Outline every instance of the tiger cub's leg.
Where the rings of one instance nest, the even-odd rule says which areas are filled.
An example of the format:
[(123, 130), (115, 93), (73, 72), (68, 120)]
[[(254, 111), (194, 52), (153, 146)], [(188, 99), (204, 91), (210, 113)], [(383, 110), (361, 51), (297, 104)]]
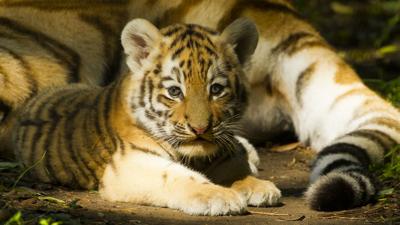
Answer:
[[(234, 182), (231, 187), (243, 195), (244, 195), (247, 200), (248, 205), (255, 206), (271, 206), (276, 205), (279, 201), (281, 197), (281, 193), (279, 189), (275, 185), (275, 184), (267, 180), (259, 179), (252, 175), (249, 175), (242, 179)], [(235, 136), (236, 140), (243, 146), (246, 151), (247, 158), (248, 164), (252, 174), (257, 174), (257, 167), (259, 163), (259, 157), (257, 152), (253, 146), (244, 138), (239, 136)]]
[(206, 170), (200, 171), (208, 177), (215, 183), (229, 186), (243, 196), (246, 200), (248, 205), (257, 206), (271, 206), (275, 205), (279, 202), (281, 195), (280, 191), (272, 182), (256, 178), (257, 172), (257, 167), (259, 163), (259, 159), (258, 154), (254, 147), (244, 138), (239, 136), (235, 136), (235, 140), (237, 141), (236, 151), (217, 157), (212, 164), (208, 166)]
[(233, 189), (217, 185), (213, 183), (201, 174), (173, 161), (140, 151), (133, 150), (124, 154), (116, 154), (113, 158), (113, 162), (108, 165), (101, 180), (100, 192), (101, 196), (110, 201), (120, 201), (174, 208), (193, 215), (215, 215), (238, 214), (244, 212), (246, 208), (246, 202), (242, 195), (241, 195)]

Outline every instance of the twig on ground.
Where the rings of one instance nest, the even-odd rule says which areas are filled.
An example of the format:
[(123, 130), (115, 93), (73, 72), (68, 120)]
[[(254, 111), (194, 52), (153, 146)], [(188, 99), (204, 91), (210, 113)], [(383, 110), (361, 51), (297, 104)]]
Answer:
[(273, 216), (291, 216), (290, 214), (280, 213), (267, 212), (263, 212), (250, 210), (248, 212), (252, 214), (264, 215)]

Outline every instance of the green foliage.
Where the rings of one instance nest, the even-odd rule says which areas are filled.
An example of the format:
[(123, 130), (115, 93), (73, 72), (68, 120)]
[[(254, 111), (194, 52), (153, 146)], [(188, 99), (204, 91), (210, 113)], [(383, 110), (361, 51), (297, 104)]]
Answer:
[(380, 176), (381, 180), (387, 180), (391, 179), (400, 181), (400, 145), (399, 145), (395, 147), (385, 156), (388, 161), (387, 163), (383, 165), (382, 172)]
[[(13, 215), (4, 225), (24, 225), (25, 223), (25, 222), (22, 217), (22, 213), (19, 211)], [(53, 219), (49, 217), (45, 218), (39, 218), (39, 219), (37, 223), (39, 225), (59, 225), (64, 224), (60, 221), (56, 221)]]
[(0, 162), (0, 171), (7, 171), (16, 169), (18, 166), (18, 164), (13, 162)]
[(390, 81), (386, 81), (375, 79), (366, 79), (365, 81), (367, 84), (369, 86), (380, 93), (395, 106), (400, 109), (400, 77)]
[(14, 214), (4, 225), (22, 225), (24, 224), (24, 220), (23, 220), (21, 212), (18, 212)]
[(383, 189), (379, 193), (377, 198), (381, 201), (386, 201), (388, 197), (393, 197), (396, 195), (400, 194), (400, 190), (397, 189), (400, 185), (400, 145), (398, 145), (393, 148), (385, 155), (385, 159), (386, 163), (381, 165), (376, 165), (370, 168), (375, 172), (378, 176), (380, 180), (384, 185)]
[(391, 82), (387, 82), (389, 83), (386, 85), (386, 95), (389, 101), (393, 103), (396, 107), (400, 108), (400, 78), (397, 79)]
[(40, 225), (60, 225), (63, 223), (59, 221), (53, 221), (53, 219), (51, 218), (41, 218), (38, 223)]
[(321, 33), (344, 57), (356, 70), (362, 78), (389, 80), (399, 77), (400, 73), (400, 0), (365, 0), (359, 1), (337, 0), (297, 0), (292, 1), (300, 13), (307, 19), (312, 22)]

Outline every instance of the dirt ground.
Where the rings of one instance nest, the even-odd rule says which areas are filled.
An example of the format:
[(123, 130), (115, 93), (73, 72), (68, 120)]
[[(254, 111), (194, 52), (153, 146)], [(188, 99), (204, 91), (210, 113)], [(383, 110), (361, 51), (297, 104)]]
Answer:
[(387, 209), (379, 205), (370, 205), (355, 210), (330, 213), (323, 213), (309, 210), (302, 196), (308, 182), (309, 165), (313, 156), (311, 150), (304, 148), (293, 149), (293, 145), (268, 150), (264, 149), (259, 150), (261, 159), (260, 172), (260, 177), (272, 180), (283, 192), (284, 197), (280, 206), (267, 208), (249, 208), (247, 215), (235, 216), (205, 217), (190, 216), (174, 210), (147, 206), (141, 206), (125, 203), (112, 203), (101, 200), (97, 192), (68, 191), (59, 187), (54, 187), (22, 179), (15, 188), (11, 188), (19, 174), (12, 170), (0, 172), (0, 222), (5, 221), (17, 211), (21, 211), (26, 224), (37, 224), (38, 218), (46, 218), (51, 217), (53, 221), (61, 221), (65, 224), (77, 225), (82, 224), (88, 224), (92, 225), (99, 224), (115, 225), (119, 224), (123, 225), (128, 224), (152, 225), (171, 224), (177, 225), (184, 224), (246, 225), (289, 224), (400, 224), (394, 221), (383, 219)]

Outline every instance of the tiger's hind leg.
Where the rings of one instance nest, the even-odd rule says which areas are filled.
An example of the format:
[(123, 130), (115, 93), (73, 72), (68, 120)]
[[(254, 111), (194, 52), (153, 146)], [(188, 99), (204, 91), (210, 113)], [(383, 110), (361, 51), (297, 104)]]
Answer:
[[(326, 211), (346, 209), (368, 204), (377, 192), (377, 188), (368, 169), (370, 165), (383, 162), (384, 156), (387, 151), (400, 143), (400, 115), (399, 111), (366, 87), (356, 73), (335, 52), (323, 38), (291, 7), (277, 2), (272, 10), (267, 7), (263, 10), (255, 11), (245, 14), (256, 22), (261, 37), (250, 67), (246, 73), (249, 79), (251, 87), (249, 102), (249, 109), (245, 119), (246, 126), (253, 125), (261, 129), (265, 128), (276, 129), (271, 124), (276, 124), (280, 117), (274, 117), (274, 110), (278, 109), (284, 117), (289, 119), (300, 141), (312, 147), (318, 154), (312, 169), (311, 178), (311, 184), (306, 195), (310, 208)], [(273, 108), (270, 104), (278, 106)]]

